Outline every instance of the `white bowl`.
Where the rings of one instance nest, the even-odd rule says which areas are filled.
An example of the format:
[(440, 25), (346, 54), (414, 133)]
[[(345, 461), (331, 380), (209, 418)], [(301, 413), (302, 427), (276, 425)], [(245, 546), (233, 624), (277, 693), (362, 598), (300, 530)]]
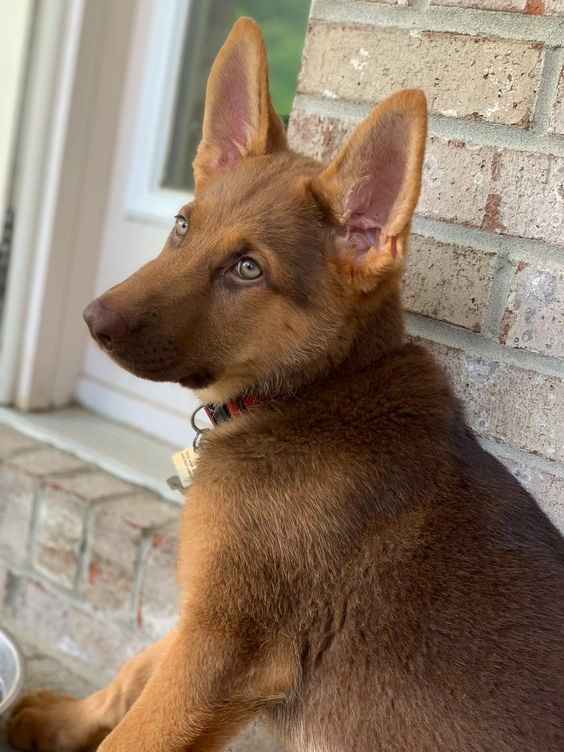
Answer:
[(14, 702), (21, 692), (24, 677), (23, 662), (22, 654), (14, 641), (4, 630), (0, 629), (0, 715), (4, 713)]

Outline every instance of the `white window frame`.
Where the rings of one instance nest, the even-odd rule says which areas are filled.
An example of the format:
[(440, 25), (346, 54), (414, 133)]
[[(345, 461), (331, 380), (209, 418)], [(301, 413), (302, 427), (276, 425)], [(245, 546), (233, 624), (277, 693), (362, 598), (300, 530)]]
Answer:
[[(138, 117), (138, 126), (134, 137), (130, 175), (128, 182), (124, 212), (127, 218), (169, 229), (172, 219), (182, 205), (192, 200), (193, 194), (163, 187), (161, 181), (171, 137), (186, 26), (191, 4), (198, 0), (162, 0), (154, 4)], [(162, 54), (163, 49), (168, 51), (167, 55)]]

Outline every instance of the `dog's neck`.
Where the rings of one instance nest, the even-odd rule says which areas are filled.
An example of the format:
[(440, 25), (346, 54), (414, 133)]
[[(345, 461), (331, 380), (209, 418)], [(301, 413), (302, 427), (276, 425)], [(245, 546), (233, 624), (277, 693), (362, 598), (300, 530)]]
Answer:
[(375, 305), (367, 301), (364, 308), (358, 311), (356, 319), (350, 322), (350, 332), (342, 337), (343, 347), (337, 355), (333, 352), (330, 357), (318, 360), (308, 369), (281, 374), (277, 384), (274, 379), (266, 383), (258, 384), (247, 391), (245, 395), (262, 402), (297, 393), (304, 389), (337, 373), (346, 376), (367, 367), (399, 349), (405, 341), (404, 319), (399, 289), (395, 286)]
[(375, 308), (364, 313), (359, 319), (356, 326), (356, 334), (353, 340), (349, 351), (341, 363), (337, 366), (338, 370), (353, 372), (380, 360), (400, 348), (405, 340), (404, 318), (399, 289), (394, 286)]
[(208, 392), (199, 393), (197, 397), (212, 410), (215, 405), (228, 413), (227, 417), (242, 411), (237, 405), (250, 400), (254, 405), (298, 394), (303, 390), (334, 376), (341, 375), (346, 378), (380, 360), (400, 348), (404, 342), (404, 322), (399, 289), (395, 286), (376, 302), (367, 298), (355, 308), (355, 314), (347, 324), (347, 330), (340, 333), (339, 340), (340, 348), (332, 348), (329, 355), (315, 358), (306, 366), (298, 363), (294, 370), (288, 369), (270, 375), (260, 382), (250, 385), (238, 395), (227, 394), (218, 399), (219, 395)]

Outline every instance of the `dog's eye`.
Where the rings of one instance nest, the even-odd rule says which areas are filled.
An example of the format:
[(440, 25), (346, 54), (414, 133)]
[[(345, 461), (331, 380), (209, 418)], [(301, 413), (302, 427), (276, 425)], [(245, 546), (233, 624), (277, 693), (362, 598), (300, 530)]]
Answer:
[(188, 221), (185, 217), (181, 215), (177, 215), (175, 218), (175, 224), (174, 229), (177, 235), (183, 236), (187, 233), (188, 227)]
[(244, 280), (254, 280), (258, 278), (262, 275), (262, 270), (258, 263), (251, 258), (246, 257), (242, 259), (235, 265), (234, 270), (239, 277)]

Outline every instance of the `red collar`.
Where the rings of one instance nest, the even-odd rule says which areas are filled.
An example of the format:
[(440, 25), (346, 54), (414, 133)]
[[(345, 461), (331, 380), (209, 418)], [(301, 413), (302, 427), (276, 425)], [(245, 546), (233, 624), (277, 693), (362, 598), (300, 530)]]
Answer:
[(205, 411), (212, 424), (216, 425), (227, 422), (230, 418), (244, 412), (249, 408), (264, 402), (264, 398), (258, 397), (249, 396), (245, 397), (241, 397), (223, 404), (217, 405), (209, 404), (205, 406)]

